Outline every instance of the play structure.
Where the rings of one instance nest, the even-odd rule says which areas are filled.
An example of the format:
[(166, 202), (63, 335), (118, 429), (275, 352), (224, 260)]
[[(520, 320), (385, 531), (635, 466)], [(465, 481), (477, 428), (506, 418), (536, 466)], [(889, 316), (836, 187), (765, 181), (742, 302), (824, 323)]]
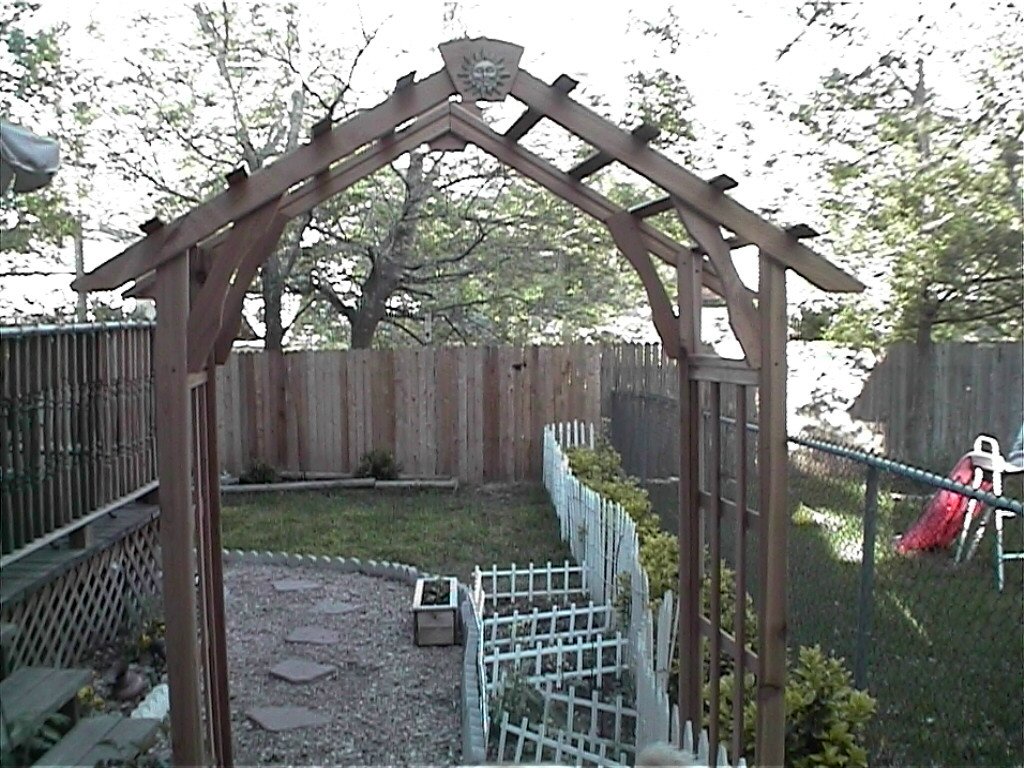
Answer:
[[(994, 514), (995, 519), (997, 575), (1000, 591), (1004, 583), (1004, 561), (1024, 558), (1024, 553), (1006, 553), (1003, 544), (1004, 520), (1015, 517), (1014, 511), (990, 507), (979, 499), (967, 496), (952, 489), (943, 488), (937, 491), (929, 500), (919, 518), (896, 543), (896, 551), (905, 555), (915, 551), (946, 550), (957, 542), (955, 559), (958, 563), (970, 560), (974, 555)], [(975, 440), (972, 450), (961, 457), (947, 477), (952, 481), (978, 491), (1002, 496), (1004, 476), (1024, 472), (1024, 467), (1008, 460), (1002, 455), (998, 441), (991, 436), (981, 435)]]
[[(518, 67), (524, 49), (504, 41), (482, 38), (449, 41), (439, 46), (444, 67), (424, 80), (405, 74), (385, 102), (336, 124), (328, 118), (313, 126), (311, 141), (251, 175), (242, 167), (226, 176), (226, 189), (169, 224), (153, 219), (142, 226), (147, 236), (73, 284), (77, 291), (112, 290), (134, 280), (133, 295), (155, 298), (157, 307), (154, 362), (161, 540), (173, 756), (176, 765), (231, 765), (232, 759), (221, 562), (216, 370), (226, 360), (238, 329), (244, 296), (259, 267), (275, 248), (287, 222), (426, 143), (436, 151), (460, 151), (471, 143), (601, 222), (643, 283), (665, 354), (677, 360), (680, 413), (679, 718), (700, 728), (705, 718), (714, 744), (724, 706), (717, 677), (724, 655), (747, 662), (758, 687), (751, 695), (739, 674), (732, 707), (733, 734), (756, 728), (755, 764), (780, 765), (784, 763), (786, 644), (787, 449), (786, 436), (787, 268), (828, 292), (861, 291), (861, 283), (799, 241), (816, 233), (803, 225), (782, 230), (728, 196), (738, 182), (723, 174), (702, 180), (649, 146), (659, 129), (645, 123), (626, 131), (568, 96), (578, 83), (564, 74), (549, 84)], [(732, 590), (745, 594), (750, 569), (757, 570), (759, 643), (724, 632), (719, 598), (727, 587), (713, 568), (710, 618), (701, 612), (702, 529), (707, 531), (713, 561), (721, 555), (720, 525), (732, 515), (740, 555)], [(741, 434), (756, 439), (757, 463), (743, 461), (735, 483), (740, 500), (757, 487), (756, 514), (747, 503), (723, 506), (718, 469), (702, 488), (700, 467), (714, 466), (721, 437), (722, 400), (734, 401)], [(593, 154), (563, 171), (519, 143), (542, 120), (550, 120), (591, 145)], [(700, 321), (704, 286), (723, 297), (745, 360), (726, 360), (709, 353), (701, 342)], [(618, 161), (663, 191), (650, 201), (626, 210), (585, 182), (589, 176)], [(501, 102), (510, 96), (526, 108), (511, 126), (499, 133), (476, 102)], [(739, 279), (731, 251), (750, 246), (760, 269), (756, 291)], [(687, 235), (681, 243), (653, 222), (663, 213), (679, 218)], [(651, 257), (672, 267), (677, 285), (668, 292)], [(746, 701), (756, 701), (756, 723), (743, 722)], [(710, 427), (701, 425), (701, 404), (711, 409)], [(702, 661), (705, 638), (711, 664)]]

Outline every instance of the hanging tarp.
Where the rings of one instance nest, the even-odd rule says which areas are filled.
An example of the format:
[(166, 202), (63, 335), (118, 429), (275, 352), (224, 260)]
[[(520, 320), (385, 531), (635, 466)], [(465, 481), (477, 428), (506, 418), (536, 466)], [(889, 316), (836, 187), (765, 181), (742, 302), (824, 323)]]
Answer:
[(12, 186), (15, 193), (31, 192), (48, 184), (59, 168), (59, 144), (52, 139), (39, 136), (26, 129), (0, 119), (0, 193), (5, 193)]

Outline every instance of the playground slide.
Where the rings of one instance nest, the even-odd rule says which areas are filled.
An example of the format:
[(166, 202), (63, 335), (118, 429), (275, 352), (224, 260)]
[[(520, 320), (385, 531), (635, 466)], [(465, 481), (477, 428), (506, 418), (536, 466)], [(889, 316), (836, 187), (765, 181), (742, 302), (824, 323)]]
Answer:
[[(942, 489), (933, 495), (919, 518), (903, 535), (896, 543), (896, 550), (901, 554), (907, 554), (913, 551), (940, 549), (948, 548), (960, 535), (969, 502), (968, 498), (953, 491)], [(950, 480), (969, 486), (972, 484), (975, 466), (971, 459), (971, 454), (967, 454), (960, 459), (948, 476)], [(979, 489), (988, 492), (992, 491), (992, 482), (985, 478)], [(983, 510), (984, 506), (979, 500), (973, 511), (973, 516), (977, 517)]]

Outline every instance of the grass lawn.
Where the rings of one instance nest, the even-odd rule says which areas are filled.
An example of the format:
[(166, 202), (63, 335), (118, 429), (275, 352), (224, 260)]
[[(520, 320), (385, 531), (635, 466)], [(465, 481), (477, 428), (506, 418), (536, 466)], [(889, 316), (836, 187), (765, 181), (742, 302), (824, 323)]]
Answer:
[(560, 541), (558, 522), (542, 486), (503, 485), (461, 489), (457, 492), (438, 490), (410, 491), (349, 490), (325, 493), (315, 492), (227, 495), (223, 512), (223, 541), (225, 548), (368, 558), (398, 562), (467, 580), (475, 565), (562, 561), (570, 557), (567, 547)]
[[(873, 619), (869, 642), (868, 687), (879, 703), (870, 736), (871, 764), (908, 766), (951, 765), (992, 766), (1021, 765), (1024, 760), (1024, 593), (1021, 562), (1007, 564), (1007, 589), (998, 594), (994, 577), (992, 525), (974, 559), (963, 567), (953, 566), (951, 552), (902, 557), (894, 553), (892, 537), (908, 528), (921, 512), (924, 502), (918, 499), (894, 501), (889, 493), (881, 492), (879, 509)], [(802, 503), (790, 532), (790, 644), (818, 644), (845, 658), (853, 670), (864, 490), (862, 481), (834, 476), (825, 478), (794, 473), (790, 485), (794, 504)], [(1021, 520), (1006, 522), (1006, 549), (1019, 552), (1024, 544)]]

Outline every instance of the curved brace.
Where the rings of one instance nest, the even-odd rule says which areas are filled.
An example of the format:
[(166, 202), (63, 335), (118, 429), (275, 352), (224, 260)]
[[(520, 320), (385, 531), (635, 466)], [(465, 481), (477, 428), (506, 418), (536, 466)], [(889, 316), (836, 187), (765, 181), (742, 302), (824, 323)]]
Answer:
[(758, 326), (758, 316), (752, 301), (745, 293), (745, 288), (737, 273), (728, 245), (722, 235), (719, 226), (686, 206), (680, 199), (674, 199), (675, 205), (680, 219), (691, 236), (708, 255), (721, 280), (729, 317), (729, 322), (744, 352), (749, 366), (754, 369), (760, 368), (762, 354)]
[(655, 269), (646, 246), (643, 241), (637, 221), (627, 211), (608, 218), (605, 223), (618, 248), (636, 270), (644, 286), (651, 307), (653, 320), (662, 342), (662, 349), (667, 356), (674, 359), (679, 355), (680, 341), (678, 324), (663, 283)]
[(281, 199), (279, 198), (236, 223), (225, 240), (214, 250), (210, 261), (212, 266), (191, 307), (188, 320), (188, 368), (191, 373), (204, 369), (222, 326), (228, 287), (232, 276), (244, 261), (255, 252), (266, 258), (278, 240), (275, 236), (267, 251), (260, 247), (266, 245), (263, 237), (268, 231), (279, 211)]
[(240, 325), (242, 308), (247, 290), (259, 267), (275, 248), (289, 219), (277, 213), (259, 238), (245, 254), (239, 264), (232, 283), (224, 300), (221, 321), (214, 348), (215, 360), (218, 365), (223, 364), (229, 354)]

